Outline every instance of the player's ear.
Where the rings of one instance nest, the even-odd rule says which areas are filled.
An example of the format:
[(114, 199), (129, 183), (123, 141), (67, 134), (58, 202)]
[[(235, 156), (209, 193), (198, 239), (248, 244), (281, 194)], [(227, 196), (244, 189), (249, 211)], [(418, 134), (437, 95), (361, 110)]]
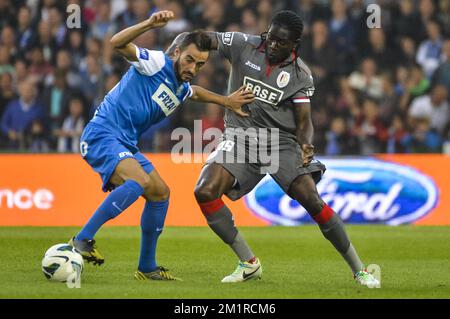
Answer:
[(181, 48), (180, 50), (179, 46), (176, 46), (175, 50), (174, 48), (173, 56), (177, 59), (180, 57), (181, 53)]

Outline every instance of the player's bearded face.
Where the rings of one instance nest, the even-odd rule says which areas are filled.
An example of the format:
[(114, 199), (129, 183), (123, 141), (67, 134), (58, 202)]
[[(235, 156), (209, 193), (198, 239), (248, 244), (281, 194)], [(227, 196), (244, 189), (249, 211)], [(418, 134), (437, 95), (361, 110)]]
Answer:
[(174, 53), (175, 61), (174, 65), (177, 76), (178, 79), (184, 82), (189, 82), (197, 75), (201, 68), (206, 62), (209, 56), (209, 51), (199, 51), (194, 44), (191, 44), (181, 51), (178, 47)]
[(269, 29), (267, 34), (265, 50), (266, 56), (268, 60), (271, 64), (279, 63), (287, 59), (293, 51), (296, 43), (292, 40), (291, 36), (291, 32), (285, 27), (274, 24), (272, 24)]

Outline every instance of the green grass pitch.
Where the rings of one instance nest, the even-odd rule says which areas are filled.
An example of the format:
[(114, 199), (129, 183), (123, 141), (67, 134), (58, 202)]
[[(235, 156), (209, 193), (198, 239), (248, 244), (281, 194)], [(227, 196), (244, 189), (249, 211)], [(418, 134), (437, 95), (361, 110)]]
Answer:
[(96, 238), (100, 250), (107, 259), (101, 268), (86, 264), (80, 289), (68, 289), (64, 283), (47, 282), (40, 269), (40, 262), (45, 250), (53, 244), (66, 242), (79, 228), (0, 227), (0, 298), (211, 298), (375, 298), (450, 298), (450, 227), (384, 226), (347, 226), (348, 233), (364, 262), (378, 264), (381, 268), (381, 289), (371, 289), (360, 287), (353, 281), (349, 270), (339, 255), (323, 237), (316, 226), (278, 227), (241, 228), (242, 233), (260, 258), (264, 269), (262, 280), (245, 282), (240, 284), (220, 284), (221, 278), (234, 270), (237, 261), (230, 249), (224, 244), (207, 227), (167, 227), (160, 240), (158, 251), (158, 262), (167, 267), (177, 276), (183, 278), (184, 282), (141, 282), (134, 280), (133, 273), (137, 265), (140, 235), (139, 227), (104, 227)]

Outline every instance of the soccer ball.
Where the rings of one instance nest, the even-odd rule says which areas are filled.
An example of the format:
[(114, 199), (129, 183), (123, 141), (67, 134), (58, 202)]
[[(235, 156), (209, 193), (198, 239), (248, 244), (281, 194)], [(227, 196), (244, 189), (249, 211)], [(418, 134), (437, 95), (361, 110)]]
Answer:
[(42, 260), (42, 270), (46, 278), (51, 281), (64, 282), (70, 281), (71, 282), (76, 280), (76, 278), (80, 276), (84, 265), (82, 256), (77, 252), (75, 248), (67, 244), (56, 244), (47, 250)]

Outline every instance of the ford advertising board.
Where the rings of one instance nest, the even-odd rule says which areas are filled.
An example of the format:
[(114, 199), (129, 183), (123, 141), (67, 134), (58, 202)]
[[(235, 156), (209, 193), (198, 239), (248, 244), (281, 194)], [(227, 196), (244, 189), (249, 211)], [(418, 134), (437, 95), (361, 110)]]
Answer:
[[(324, 201), (330, 205), (341, 217), (347, 223), (379, 223), (391, 225), (398, 225), (417, 221), (429, 213), (438, 202), (439, 192), (433, 179), (410, 167), (375, 159), (320, 159), (328, 167), (321, 181), (317, 184), (317, 188)], [(283, 191), (270, 176), (266, 176), (245, 199), (246, 206), (257, 216), (275, 225), (296, 225), (313, 222), (304, 208), (287, 195)]]

